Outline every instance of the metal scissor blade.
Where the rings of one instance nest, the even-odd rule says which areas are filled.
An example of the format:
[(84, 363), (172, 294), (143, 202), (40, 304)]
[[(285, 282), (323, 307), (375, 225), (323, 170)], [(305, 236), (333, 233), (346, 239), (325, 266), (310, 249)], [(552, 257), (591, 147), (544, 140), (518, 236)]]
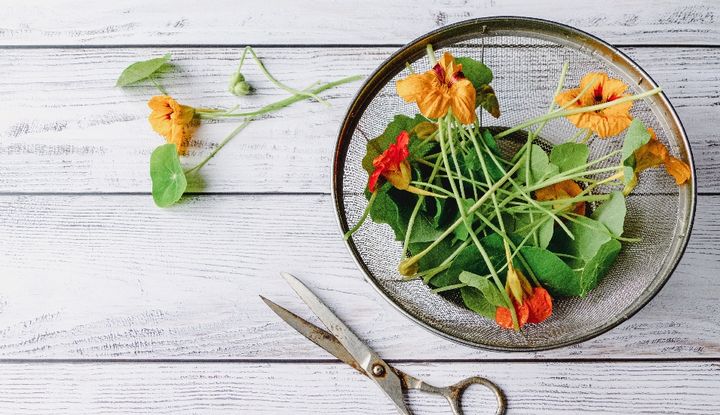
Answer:
[(333, 335), (307, 321), (281, 306), (262, 296), (259, 297), (265, 302), (265, 304), (283, 320), (298, 332), (317, 345), (321, 347), (340, 360), (361, 372), (362, 374), (366, 375), (366, 373), (356, 361)]
[(282, 276), (299, 296), (317, 316), (347, 351), (360, 365), (370, 378), (375, 381), (395, 404), (400, 413), (410, 415), (409, 411), (405, 405), (401, 381), (392, 368), (388, 365), (373, 351), (360, 340), (333, 312), (298, 279), (291, 274), (282, 272)]

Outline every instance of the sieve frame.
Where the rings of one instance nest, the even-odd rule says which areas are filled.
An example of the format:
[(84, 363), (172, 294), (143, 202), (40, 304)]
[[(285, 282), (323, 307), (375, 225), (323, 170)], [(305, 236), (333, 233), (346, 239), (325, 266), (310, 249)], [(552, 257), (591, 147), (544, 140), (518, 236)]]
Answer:
[[(636, 86), (646, 91), (657, 87), (656, 82), (632, 59), (608, 43), (588, 33), (570, 26), (543, 19), (515, 16), (496, 16), (466, 20), (437, 29), (419, 37), (402, 47), (383, 62), (367, 79), (356, 94), (347, 111), (339, 130), (333, 158), (331, 181), (331, 194), (341, 234), (345, 234), (350, 228), (346, 218), (343, 197), (343, 168), (350, 141), (364, 111), (382, 88), (404, 68), (404, 64), (421, 58), (426, 52), (426, 44), (432, 44), (437, 50), (484, 34), (513, 35), (527, 35), (556, 42), (604, 60), (608, 64), (637, 80)], [(646, 290), (624, 310), (606, 323), (583, 335), (554, 344), (508, 347), (480, 343), (457, 337), (421, 320), (409, 312), (388, 295), (365, 263), (352, 238), (345, 240), (345, 244), (364, 277), (383, 298), (413, 322), (435, 334), (457, 343), (480, 349), (514, 352), (524, 352), (548, 350), (585, 342), (607, 332), (633, 316), (652, 300), (667, 282), (675, 270), (687, 247), (694, 221), (697, 195), (696, 172), (691, 146), (681, 120), (663, 91), (649, 98), (662, 114), (662, 121), (679, 139), (676, 143), (690, 166), (691, 176), (684, 190), (680, 189), (679, 204), (684, 201), (683, 236), (674, 240), (668, 251), (669, 265), (659, 270)]]

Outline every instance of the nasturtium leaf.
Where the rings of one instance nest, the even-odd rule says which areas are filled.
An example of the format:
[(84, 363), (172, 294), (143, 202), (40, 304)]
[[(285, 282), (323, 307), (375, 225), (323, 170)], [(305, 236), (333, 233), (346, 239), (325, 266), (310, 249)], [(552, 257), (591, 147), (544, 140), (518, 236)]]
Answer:
[(596, 255), (585, 263), (581, 276), (581, 296), (584, 296), (597, 286), (602, 277), (606, 274), (608, 270), (615, 260), (621, 249), (621, 243), (614, 238), (601, 245), (596, 254)]
[(585, 144), (568, 142), (553, 147), (550, 153), (549, 161), (558, 167), (560, 173), (573, 169), (586, 164), (589, 156), (589, 147)]
[(476, 90), (481, 86), (485, 84), (489, 84), (493, 79), (493, 74), (490, 68), (483, 63), (474, 59), (466, 57), (455, 58), (455, 62), (462, 65), (462, 74), (472, 83)]
[[(458, 254), (453, 261), (447, 271), (432, 278), (430, 284), (436, 287), (441, 287), (460, 283), (459, 276), (463, 271), (467, 271), (482, 275), (490, 274), (486, 263), (474, 243), (471, 243)], [(481, 239), (480, 242), (490, 258), (493, 265), (496, 269), (503, 265), (505, 258), (505, 253), (502, 238), (498, 235), (494, 233)]]
[(538, 212), (533, 214), (532, 216), (528, 213), (515, 214), (514, 230), (520, 235), (522, 240), (537, 224), (539, 220), (544, 222), (534, 231), (536, 237), (531, 236), (527, 243), (534, 245), (537, 237), (537, 246), (541, 248), (547, 248), (554, 235), (554, 226), (555, 222), (542, 213)]
[[(469, 231), (464, 223), (454, 229), (453, 233), (455, 237), (459, 240), (464, 241), (469, 238)], [(460, 199), (466, 212), (474, 204), (474, 200), (470, 199)], [(472, 225), (475, 221), (475, 215), (469, 215), (468, 219)], [(458, 208), (456, 220), (462, 218)], [(453, 201), (456, 205), (458, 203)]]
[(177, 152), (177, 148), (175, 144), (165, 144), (156, 148), (151, 155), (150, 164), (150, 174), (152, 182), (152, 194), (154, 201), (158, 207), (167, 207), (172, 205), (178, 201), (186, 190), (187, 182), (185, 174), (178, 157)]
[(624, 221), (627, 210), (624, 195), (619, 191), (615, 191), (610, 194), (610, 198), (595, 209), (591, 217), (604, 225), (614, 236), (619, 237), (623, 234)]
[(505, 306), (506, 304), (500, 291), (490, 278), (490, 276), (481, 276), (464, 270), (459, 276), (459, 280), (463, 283), (480, 290), (485, 299), (491, 304), (495, 306)]
[(491, 319), (495, 319), (496, 307), (486, 300), (481, 291), (473, 287), (462, 287), (460, 290), (461, 296), (466, 307), (472, 311), (485, 317)]
[(404, 201), (398, 200), (398, 195), (394, 194), (396, 190), (388, 181), (376, 190), (377, 194), (375, 200), (370, 209), (370, 216), (374, 222), (388, 224), (394, 232), (397, 240), (403, 240), (405, 233), (408, 219), (410, 214), (408, 205), (411, 202), (403, 203)]
[(476, 107), (479, 106), (484, 109), (494, 117), (499, 118), (501, 114), (500, 109), (499, 103), (495, 91), (489, 84), (485, 84), (476, 89)]
[(499, 156), (501, 155), (501, 151), (497, 143), (497, 142), (491, 132), (488, 129), (484, 129), (482, 133), (482, 137), (484, 141), (488, 147), (495, 155)]
[[(543, 179), (558, 174), (559, 170), (558, 166), (550, 163), (548, 156), (540, 146), (533, 144), (532, 143), (529, 155), (530, 158), (529, 163), (530, 172), (529, 177), (529, 184), (531, 185), (537, 183)], [(517, 175), (521, 183), (525, 182), (527, 171), (525, 162), (519, 169)]]
[(411, 136), (411, 139), (408, 147), (409, 155), (411, 159), (415, 159), (423, 157), (432, 151), (437, 144), (437, 142), (433, 140), (425, 139), (420, 139), (415, 136)]
[(430, 242), (436, 240), (445, 230), (434, 226), (433, 220), (428, 218), (424, 213), (418, 212), (412, 227), (410, 237), (410, 242)]
[(627, 130), (623, 143), (622, 152), (622, 157), (623, 161), (627, 160), (634, 155), (634, 152), (650, 140), (651, 136), (647, 128), (639, 118), (634, 118)]
[[(395, 143), (398, 135), (403, 131), (411, 132), (415, 126), (416, 126), (427, 119), (419, 114), (413, 118), (403, 115), (396, 115), (381, 135), (369, 141), (367, 145), (367, 151), (365, 156), (362, 161), (363, 168), (370, 174), (375, 170), (371, 162), (386, 150), (390, 144)], [(411, 144), (414, 138), (411, 133)]]
[(634, 152), (649, 142), (651, 136), (645, 125), (636, 117), (629, 126), (624, 138), (622, 152), (622, 161), (624, 172), (624, 183), (627, 185), (636, 179), (634, 170), (635, 164), (635, 159)]
[(128, 66), (121, 74), (116, 82), (116, 86), (126, 86), (148, 78), (159, 70), (171, 60), (171, 53), (167, 53), (163, 57), (150, 59), (148, 60), (136, 62)]
[(563, 260), (553, 253), (545, 249), (529, 246), (525, 246), (520, 249), (520, 253), (527, 264), (544, 287), (549, 291), (552, 296), (577, 296), (582, 294), (580, 282), (580, 278)]
[(597, 252), (603, 244), (612, 239), (610, 232), (605, 225), (591, 218), (582, 216), (576, 216), (573, 221), (566, 224), (568, 228), (574, 236), (574, 240), (570, 239), (563, 231), (562, 236), (564, 239), (564, 247), (561, 251), (578, 257), (586, 261), (594, 257)]
[[(456, 248), (452, 243), (449, 238), (445, 238), (418, 261), (419, 270), (428, 270), (437, 267), (453, 253)], [(411, 255), (416, 255), (421, 252), (431, 244), (430, 242), (425, 242), (421, 243), (410, 243), (408, 249)], [(440, 273), (435, 277), (438, 278), (444, 273)]]

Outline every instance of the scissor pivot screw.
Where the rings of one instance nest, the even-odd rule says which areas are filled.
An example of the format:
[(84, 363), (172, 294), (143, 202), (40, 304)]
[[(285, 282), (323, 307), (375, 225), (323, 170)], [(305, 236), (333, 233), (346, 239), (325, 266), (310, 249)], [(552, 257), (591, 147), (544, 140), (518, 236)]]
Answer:
[(380, 364), (374, 364), (372, 368), (372, 372), (374, 376), (383, 376), (385, 373), (385, 368)]

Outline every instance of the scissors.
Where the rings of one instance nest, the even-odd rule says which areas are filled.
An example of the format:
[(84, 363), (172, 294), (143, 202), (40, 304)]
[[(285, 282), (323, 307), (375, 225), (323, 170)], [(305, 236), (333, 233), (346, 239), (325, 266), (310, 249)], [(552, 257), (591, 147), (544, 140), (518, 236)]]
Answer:
[(293, 313), (262, 296), (261, 299), (282, 319), (301, 334), (339, 359), (373, 380), (394, 403), (401, 415), (412, 415), (405, 403), (404, 392), (413, 389), (442, 396), (448, 401), (454, 415), (462, 415), (461, 396), (470, 385), (477, 384), (488, 388), (495, 396), (497, 400), (496, 415), (505, 414), (506, 404), (505, 398), (500, 388), (486, 378), (478, 377), (471, 377), (464, 379), (453, 385), (445, 387), (438, 387), (428, 384), (389, 365), (355, 335), (332, 311), (297, 278), (287, 273), (280, 273), (297, 294), (317, 316), (327, 328), (329, 332), (312, 324)]

